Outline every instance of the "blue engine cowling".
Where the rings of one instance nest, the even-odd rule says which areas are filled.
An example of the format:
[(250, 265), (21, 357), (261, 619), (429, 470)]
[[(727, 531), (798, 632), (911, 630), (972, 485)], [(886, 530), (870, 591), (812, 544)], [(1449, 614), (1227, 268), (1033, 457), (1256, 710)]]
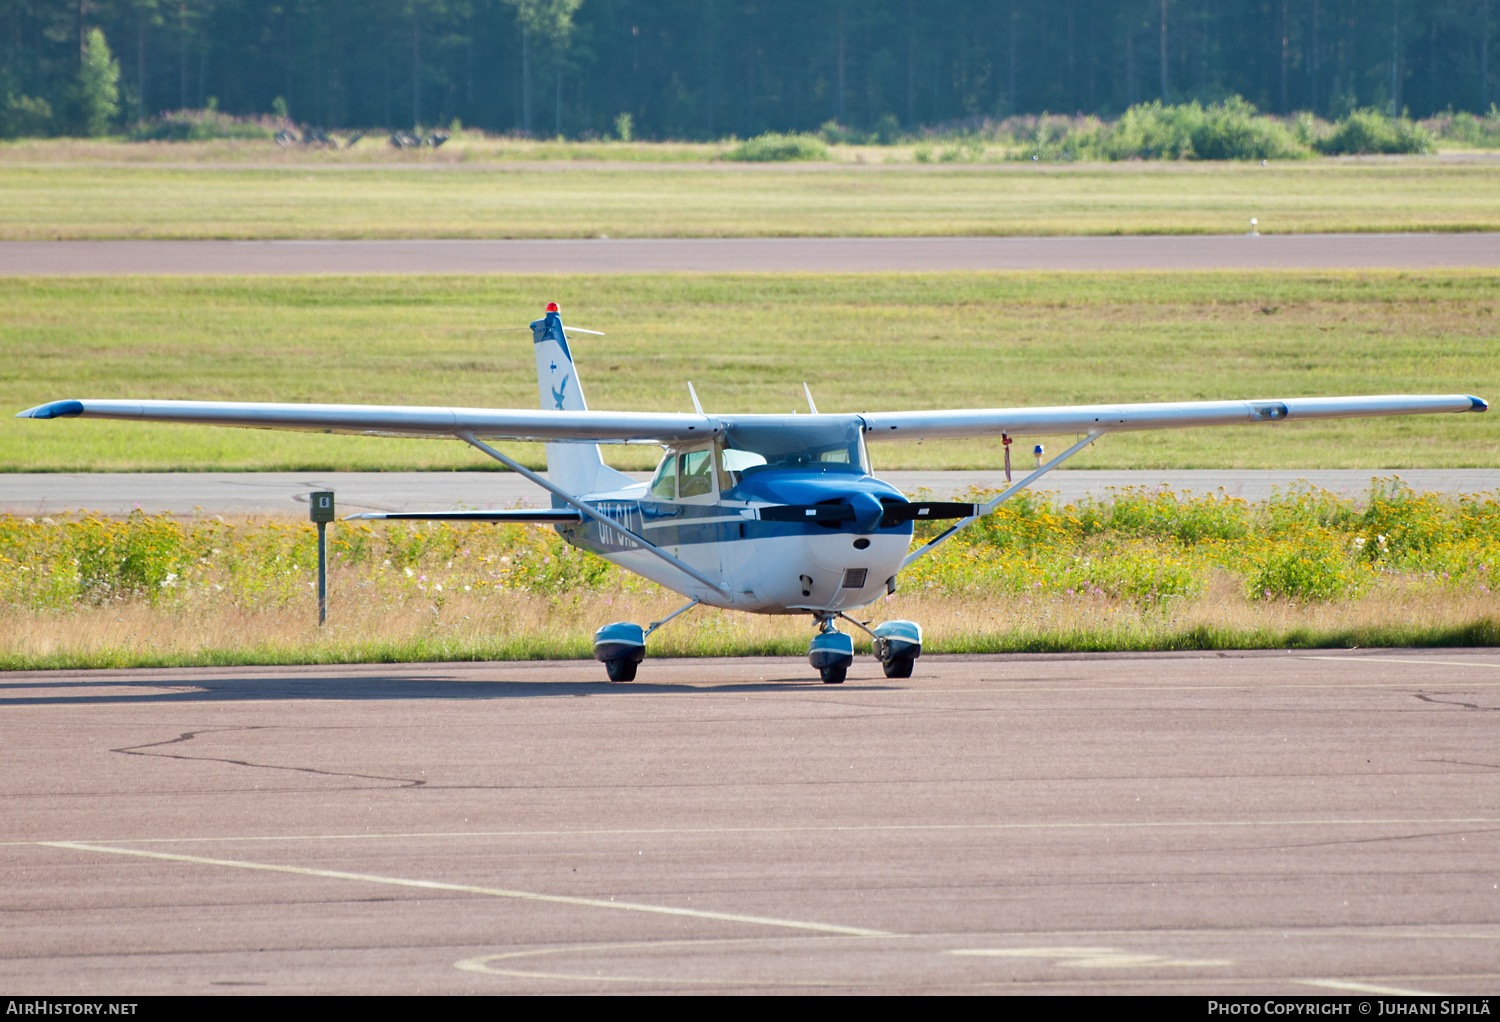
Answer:
[(628, 622), (618, 622), (605, 625), (597, 630), (594, 636), (594, 657), (603, 663), (614, 660), (627, 660), (639, 663), (644, 659), (645, 634), (642, 626)]

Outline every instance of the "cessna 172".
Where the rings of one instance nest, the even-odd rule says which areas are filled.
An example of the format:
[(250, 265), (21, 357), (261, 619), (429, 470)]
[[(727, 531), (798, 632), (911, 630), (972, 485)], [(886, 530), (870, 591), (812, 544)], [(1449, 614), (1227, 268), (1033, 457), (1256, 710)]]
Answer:
[[(758, 613), (810, 615), (816, 626), (808, 657), (826, 683), (843, 683), (854, 654), (853, 636), (836, 628), (841, 620), (867, 632), (887, 677), (909, 677), (923, 644), (918, 623), (897, 620), (870, 627), (850, 614), (895, 590), (901, 570), (1109, 432), (1424, 413), (1487, 411), (1487, 402), (1467, 395), (1336, 397), (820, 415), (807, 392), (810, 415), (709, 415), (692, 394), (695, 414), (589, 411), (556, 303), (532, 328), (541, 410), (172, 401), (63, 400), (28, 409), (17, 417), (122, 419), (402, 437), (458, 438), (531, 480), (553, 496), (549, 509), (363, 514), (354, 518), (549, 523), (568, 541), (688, 597), (688, 604), (647, 627), (625, 621), (606, 625), (595, 633), (594, 649), (612, 681), (633, 681), (652, 632), (698, 604)], [(1012, 436), (1076, 434), (1081, 439), (985, 503), (914, 502), (872, 474), (866, 447), (879, 440), (987, 436), (1000, 438), (1008, 456)], [(666, 451), (652, 481), (641, 484), (604, 464), (600, 443), (656, 444)], [(534, 473), (486, 443), (493, 440), (545, 442), (547, 477)], [(954, 523), (917, 549), (911, 549), (914, 522), (940, 519)]]

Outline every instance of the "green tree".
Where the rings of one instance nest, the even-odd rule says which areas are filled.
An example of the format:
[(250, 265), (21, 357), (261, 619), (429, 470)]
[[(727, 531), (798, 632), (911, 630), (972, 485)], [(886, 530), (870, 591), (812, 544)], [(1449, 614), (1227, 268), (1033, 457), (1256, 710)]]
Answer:
[(119, 64), (112, 56), (102, 31), (94, 27), (88, 32), (80, 68), (73, 84), (72, 95), (78, 125), (86, 136), (95, 137), (104, 135), (119, 111)]
[(515, 10), (522, 37), (522, 94), (523, 130), (528, 134), (532, 133), (532, 98), (531, 43), (534, 36), (551, 43), (561, 76), (561, 57), (573, 29), (573, 18), (583, 0), (506, 0)]

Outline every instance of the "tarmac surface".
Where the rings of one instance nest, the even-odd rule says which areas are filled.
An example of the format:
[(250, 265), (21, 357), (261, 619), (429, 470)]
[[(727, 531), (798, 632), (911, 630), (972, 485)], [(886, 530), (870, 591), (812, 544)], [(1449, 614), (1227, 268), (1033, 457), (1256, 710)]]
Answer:
[[(550, 495), (514, 472), (330, 472), (326, 473), (226, 472), (222, 473), (62, 473), (0, 474), (0, 513), (36, 516), (85, 509), (109, 515), (125, 515), (138, 508), (150, 514), (305, 514), (310, 491), (334, 490), (338, 507), (347, 512), (510, 508), (519, 505), (550, 506)], [(1035, 487), (1066, 503), (1128, 487), (1164, 488), (1201, 494), (1218, 492), (1251, 500), (1265, 500), (1273, 491), (1305, 483), (1348, 497), (1364, 495), (1374, 478), (1398, 477), (1418, 491), (1458, 494), (1500, 490), (1500, 469), (1204, 470), (1059, 470), (1045, 476)], [(960, 495), (974, 488), (1004, 488), (1003, 473), (996, 471), (877, 472), (908, 495), (924, 490), (937, 499)], [(649, 473), (630, 473), (635, 480), (648, 480)]]
[(1371, 234), (1341, 235), (1005, 237), (953, 237), (343, 241), (0, 241), (0, 275), (494, 273), (838, 272), (1001, 270), (1357, 269), (1500, 268), (1500, 234)]
[(0, 675), (6, 725), (0, 844), (0, 986), (30, 994), (269, 993), (954, 992), (1346, 995), (1356, 1002), (1409, 993), (1470, 995), (1500, 988), (1500, 650), (1426, 650), (922, 658), (911, 681), (890, 681), (864, 656), (841, 687), (821, 686), (801, 658), (646, 662), (635, 685), (608, 685), (598, 664), (558, 662), (26, 673)]

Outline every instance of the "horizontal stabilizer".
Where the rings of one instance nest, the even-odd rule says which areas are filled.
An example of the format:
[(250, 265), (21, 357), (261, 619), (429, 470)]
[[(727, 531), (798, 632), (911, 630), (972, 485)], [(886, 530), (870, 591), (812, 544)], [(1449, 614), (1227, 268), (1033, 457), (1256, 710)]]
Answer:
[(501, 523), (577, 523), (583, 520), (582, 514), (574, 509), (520, 509), (477, 511), (424, 512), (364, 513), (347, 516), (346, 521), (361, 520), (418, 520), (467, 521)]

